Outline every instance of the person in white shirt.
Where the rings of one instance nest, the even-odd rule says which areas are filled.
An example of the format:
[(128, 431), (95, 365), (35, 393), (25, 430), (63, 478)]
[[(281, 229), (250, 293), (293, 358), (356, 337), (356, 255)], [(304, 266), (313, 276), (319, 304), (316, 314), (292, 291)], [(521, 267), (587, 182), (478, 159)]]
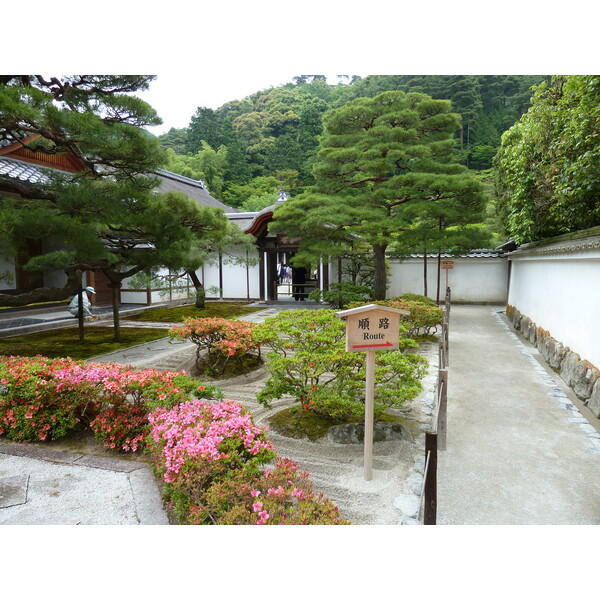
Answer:
[[(87, 294), (95, 294), (94, 288), (90, 286), (85, 288), (82, 294), (82, 310), (84, 318), (88, 318), (92, 321), (96, 321), (97, 315), (91, 313), (91, 302)], [(78, 295), (76, 294), (71, 301), (68, 307), (68, 311), (75, 317), (78, 317), (79, 312)]]

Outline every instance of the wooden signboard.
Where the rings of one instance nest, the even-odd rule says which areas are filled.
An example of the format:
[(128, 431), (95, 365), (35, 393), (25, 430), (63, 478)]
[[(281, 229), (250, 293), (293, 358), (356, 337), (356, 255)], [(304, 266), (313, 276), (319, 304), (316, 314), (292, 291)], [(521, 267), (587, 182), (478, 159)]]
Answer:
[(347, 315), (346, 320), (346, 351), (351, 352), (374, 350), (397, 350), (399, 346), (399, 333), (400, 313), (392, 312), (382, 309), (387, 307), (379, 307), (375, 308)]
[(364, 476), (367, 481), (372, 480), (373, 429), (374, 425), (374, 392), (375, 352), (379, 350), (397, 350), (399, 346), (399, 327), (401, 314), (407, 315), (411, 312), (389, 307), (372, 304), (338, 312), (336, 316), (346, 321), (346, 352), (366, 352), (366, 384), (365, 407), (364, 460)]
[(455, 268), (454, 267), (454, 261), (452, 260), (442, 260), (440, 265), (441, 267), (441, 269), (446, 269), (446, 270)]

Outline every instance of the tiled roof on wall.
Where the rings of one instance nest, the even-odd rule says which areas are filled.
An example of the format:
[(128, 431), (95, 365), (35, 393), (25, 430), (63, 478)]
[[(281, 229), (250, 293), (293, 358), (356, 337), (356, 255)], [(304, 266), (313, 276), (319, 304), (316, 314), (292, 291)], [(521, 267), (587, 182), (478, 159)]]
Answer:
[[(236, 212), (236, 209), (227, 206), (211, 196), (202, 181), (196, 180), (163, 170), (157, 172), (162, 182), (158, 188), (159, 193), (172, 191), (182, 193), (195, 200), (202, 205), (216, 207), (228, 213)], [(48, 175), (53, 169), (24, 161), (0, 156), (0, 176), (8, 177), (29, 185), (44, 185), (50, 182)]]
[(517, 258), (521, 256), (530, 256), (551, 255), (594, 250), (600, 249), (600, 227), (592, 228), (522, 245), (515, 251), (509, 254), (510, 258)]
[[(505, 253), (497, 250), (489, 249), (472, 249), (468, 253), (456, 254), (445, 252), (440, 253), (440, 258), (444, 259), (461, 258), (495, 258), (504, 256)], [(424, 253), (414, 253), (405, 257), (405, 259), (412, 258), (424, 258)], [(438, 259), (438, 253), (428, 253), (427, 255), (428, 259)]]
[(28, 184), (44, 184), (50, 182), (46, 173), (50, 169), (22, 161), (10, 159), (11, 158), (0, 157), (0, 175), (15, 179)]

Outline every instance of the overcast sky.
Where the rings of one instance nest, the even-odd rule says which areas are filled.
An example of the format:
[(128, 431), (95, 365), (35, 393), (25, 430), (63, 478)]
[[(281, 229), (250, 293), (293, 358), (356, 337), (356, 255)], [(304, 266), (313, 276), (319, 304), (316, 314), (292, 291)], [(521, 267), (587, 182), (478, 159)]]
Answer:
[[(182, 128), (188, 126), (191, 118), (198, 107), (218, 108), (227, 102), (241, 99), (257, 91), (291, 82), (296, 75), (306, 74), (273, 65), (272, 69), (242, 73), (237, 73), (231, 77), (224, 77), (219, 75), (199, 77), (198, 81), (190, 82), (181, 88), (181, 76), (176, 73), (167, 73), (158, 74), (157, 79), (150, 84), (150, 89), (146, 92), (137, 94), (155, 108), (163, 121), (163, 125), (149, 129), (158, 135), (167, 131), (171, 128)], [(335, 84), (337, 80), (336, 75), (318, 72), (327, 76), (329, 83)]]
[[(501, 4), (486, 5), (477, 0), (429, 0), (425, 3), (396, 0), (307, 0), (301, 1), (262, 0), (210, 3), (173, 0), (163, 4), (153, 0), (105, 0), (99, 5), (83, 5), (77, 0), (62, 0), (60, 12), (52, 3), (30, 0), (28, 5), (36, 17), (27, 21), (26, 36), (19, 26), (3, 32), (5, 47), (18, 48), (18, 52), (5, 53), (0, 62), (0, 72), (40, 72), (48, 76), (73, 73), (152, 74), (159, 76), (143, 96), (158, 112), (165, 124), (152, 130), (157, 133), (188, 126), (198, 106), (216, 108), (231, 100), (240, 99), (259, 90), (288, 83), (299, 74), (432, 74), (567, 74), (600, 72), (595, 4), (585, 0), (570, 0), (568, 4), (551, 0), (506, 0)], [(3, 18), (8, 22), (19, 22), (23, 15), (20, 3), (3, 5)]]

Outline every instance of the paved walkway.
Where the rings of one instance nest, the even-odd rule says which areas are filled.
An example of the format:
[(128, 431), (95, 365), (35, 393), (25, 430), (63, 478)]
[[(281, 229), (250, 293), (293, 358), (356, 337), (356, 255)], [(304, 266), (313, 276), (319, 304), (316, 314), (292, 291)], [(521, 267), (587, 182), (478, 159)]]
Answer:
[(522, 342), (509, 326), (500, 308), (477, 306), (453, 306), (451, 312), (447, 451), (438, 453), (438, 524), (600, 524), (600, 435), (596, 429), (598, 422), (591, 416), (591, 423), (578, 409), (579, 402), (558, 375), (540, 362), (537, 350), (527, 342)]
[[(42, 308), (4, 311), (0, 311), (0, 337), (9, 337), (28, 334), (40, 331), (77, 326), (78, 320), (71, 315), (66, 308), (54, 307), (47, 309)], [(93, 309), (98, 318), (97, 324), (104, 322), (112, 322), (112, 306), (100, 306)], [(120, 306), (120, 313), (123, 319), (129, 314), (137, 314), (146, 308), (139, 305), (125, 304)], [(85, 326), (90, 326), (88, 321)]]
[[(452, 306), (450, 333), (449, 402), (447, 450), (438, 456), (438, 524), (600, 524), (600, 437), (596, 421), (578, 410), (578, 402), (559, 377), (537, 361), (537, 352), (530, 344), (521, 342), (507, 324), (500, 307)], [(0, 442), (0, 524), (80, 523), (85, 524), (167, 524), (158, 489), (145, 463), (70, 453), (53, 454), (38, 448)], [(308, 470), (317, 488), (339, 503), (354, 522), (369, 524), (414, 523), (415, 505), (422, 481), (423, 435), (410, 442), (377, 442), (372, 482), (362, 481), (362, 448), (311, 443), (280, 438), (275, 441), (282, 452)], [(193, 346), (160, 340), (92, 360), (122, 362), (144, 367), (179, 368), (190, 358)], [(409, 409), (421, 431), (427, 428), (433, 395), (432, 384), (436, 367), (436, 352), (428, 349), (432, 368), (425, 381), (425, 391)], [(252, 377), (227, 383), (226, 394), (250, 406), (259, 381)], [(291, 306), (271, 307), (243, 318), (259, 321)], [(257, 410), (257, 422), (263, 422), (268, 413)]]

